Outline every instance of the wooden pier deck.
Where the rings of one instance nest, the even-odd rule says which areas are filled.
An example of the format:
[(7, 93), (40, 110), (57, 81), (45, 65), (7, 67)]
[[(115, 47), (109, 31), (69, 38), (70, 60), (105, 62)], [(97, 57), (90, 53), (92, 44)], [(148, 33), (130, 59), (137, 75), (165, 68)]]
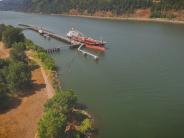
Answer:
[[(28, 29), (36, 32), (39, 33), (39, 34), (49, 38), (53, 38), (59, 40), (68, 44), (69, 44), (68, 47), (73, 48), (78, 48), (78, 51), (82, 53), (84, 54), (82, 55), (88, 55), (92, 57), (96, 60), (100, 59), (99, 58), (99, 57), (89, 52), (85, 51), (81, 49), (84, 45), (83, 43), (82, 45), (82, 43), (71, 40), (67, 37), (66, 36), (57, 34), (53, 32), (49, 31), (48, 30), (41, 27), (39, 27), (31, 25), (21, 24), (17, 24), (20, 26), (24, 28), (24, 29)], [(46, 52), (51, 54), (53, 53), (60, 52), (62, 47), (51, 47), (53, 48), (45, 49)]]
[(47, 36), (61, 41), (75, 46), (78, 45), (78, 46), (81, 44), (78, 43), (77, 45), (77, 43), (72, 41), (68, 38), (66, 36), (57, 34), (53, 32), (49, 31), (48, 30), (41, 27), (34, 26), (32, 25), (20, 24), (18, 25), (24, 28), (24, 29), (28, 29), (39, 33), (40, 34), (44, 36)]

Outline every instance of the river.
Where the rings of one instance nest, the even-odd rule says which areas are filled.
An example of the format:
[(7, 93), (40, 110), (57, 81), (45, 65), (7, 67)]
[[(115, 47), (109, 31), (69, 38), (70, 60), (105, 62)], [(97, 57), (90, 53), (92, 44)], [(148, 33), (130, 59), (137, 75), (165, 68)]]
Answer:
[[(100, 60), (96, 62), (90, 57), (85, 57), (76, 51), (65, 48), (59, 53), (52, 55), (55, 60), (60, 72), (62, 82), (64, 89), (71, 89), (75, 91), (79, 98), (80, 102), (84, 103), (88, 106), (88, 110), (95, 116), (97, 126), (99, 130), (98, 138), (179, 138), (184, 137), (184, 62), (184, 25), (179, 25), (159, 23), (126, 21), (120, 21), (80, 18), (81, 17), (68, 17), (53, 15), (44, 15), (30, 14), (15, 12), (0, 12), (0, 23), (5, 23), (15, 25), (19, 23), (38, 25), (60, 34), (66, 34), (69, 29), (73, 27), (88, 35), (98, 39), (102, 38), (108, 42), (107, 46), (108, 50), (104, 53), (94, 53), (100, 56)], [(53, 39), (47, 40), (35, 33), (30, 31), (25, 31), (25, 35), (39, 45), (43, 47), (65, 46), (65, 44)]]

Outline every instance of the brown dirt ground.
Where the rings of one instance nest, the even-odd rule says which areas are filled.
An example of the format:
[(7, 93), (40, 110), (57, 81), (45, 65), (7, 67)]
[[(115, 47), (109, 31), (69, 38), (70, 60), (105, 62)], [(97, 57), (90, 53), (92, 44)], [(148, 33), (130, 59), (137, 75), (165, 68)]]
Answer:
[(2, 42), (0, 42), (0, 58), (5, 58), (9, 57), (9, 53), (10, 49), (5, 48)]
[(5, 113), (0, 114), (0, 138), (34, 138), (36, 132), (37, 126), (37, 124), (43, 112), (43, 105), (46, 101), (47, 99), (47, 95), (44, 83), (44, 80), (42, 76), (40, 68), (36, 69), (32, 72), (32, 80), (34, 80), (34, 90), (30, 91), (32, 92), (30, 93), (24, 97), (20, 97), (21, 103), (16, 108), (12, 109)]
[[(42, 75), (41, 68), (37, 68), (32, 71), (33, 89), (27, 92), (26, 91), (26, 95), (16, 97), (19, 99), (13, 102), (12, 108), (4, 112), (0, 112), (0, 138), (34, 138), (36, 133), (37, 125), (38, 122), (43, 112), (43, 106), (47, 99), (48, 99), (46, 85), (45, 86), (45, 81)], [(9, 57), (8, 50), (3, 48), (2, 43), (0, 43), (0, 56), (3, 58)]]

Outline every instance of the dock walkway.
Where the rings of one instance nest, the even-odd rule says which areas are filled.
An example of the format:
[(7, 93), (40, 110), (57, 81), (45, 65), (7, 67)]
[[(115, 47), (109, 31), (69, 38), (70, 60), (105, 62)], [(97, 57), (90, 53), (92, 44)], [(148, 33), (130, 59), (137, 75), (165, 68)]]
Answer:
[[(20, 24), (18, 25), (24, 28), (24, 29), (28, 29), (36, 32), (45, 37), (49, 38), (53, 38), (69, 44), (68, 47), (73, 48), (78, 48), (78, 51), (82, 53), (84, 54), (82, 55), (88, 55), (92, 57), (96, 60), (100, 59), (99, 58), (99, 57), (93, 54), (86, 51), (82, 50), (82, 48), (84, 45), (84, 44), (70, 39), (67, 37), (63, 35), (57, 34), (53, 32), (49, 31), (48, 30), (41, 27), (34, 26), (32, 25)], [(59, 52), (60, 51), (62, 47), (51, 47), (53, 48), (45, 49), (46, 52), (51, 53)]]
[(19, 26), (23, 27), (25, 29), (29, 29), (36, 32), (40, 33), (41, 35), (48, 36), (52, 38), (54, 38), (62, 41), (69, 44), (74, 44), (74, 42), (73, 42), (68, 38), (63, 35), (60, 35), (53, 32), (49, 31), (48, 30), (41, 27), (33, 26), (33, 25), (19, 24)]

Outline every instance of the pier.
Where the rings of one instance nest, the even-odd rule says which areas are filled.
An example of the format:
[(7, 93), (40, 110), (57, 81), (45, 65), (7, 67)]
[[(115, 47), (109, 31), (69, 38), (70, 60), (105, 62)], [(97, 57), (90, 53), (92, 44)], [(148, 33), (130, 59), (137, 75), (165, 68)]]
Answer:
[(48, 30), (41, 27), (39, 27), (31, 25), (20, 24), (18, 25), (24, 28), (24, 29), (28, 29), (36, 32), (46, 37), (50, 37), (61, 41), (67, 43), (71, 45), (69, 46), (77, 46), (78, 45), (79, 47), (80, 43), (79, 43), (72, 41), (68, 38), (66, 36), (57, 34), (53, 32), (49, 31)]
[(61, 48), (60, 47), (57, 47), (53, 48), (45, 49), (46, 52), (50, 54), (58, 52), (60, 52)]
[[(60, 35), (53, 32), (49, 31), (48, 30), (41, 27), (39, 27), (31, 25), (21, 24), (17, 24), (20, 26), (24, 29), (28, 29), (34, 31), (38, 33), (46, 38), (53, 38), (60, 41), (64, 42), (68, 44), (70, 44), (66, 46), (70, 48), (78, 48), (78, 51), (82, 53), (84, 55), (88, 55), (92, 57), (96, 60), (100, 59), (99, 58), (99, 57), (93, 54), (86, 51), (82, 50), (82, 48), (84, 45), (84, 44), (70, 39), (64, 35)], [(53, 47), (51, 48), (45, 49), (46, 52), (50, 54), (58, 52), (60, 52), (63, 47)]]
[(83, 55), (88, 55), (92, 57), (96, 60), (100, 59), (99, 58), (99, 57), (93, 54), (88, 52), (81, 49), (81, 48), (85, 45), (81, 44), (78, 49), (79, 52), (83, 53)]

